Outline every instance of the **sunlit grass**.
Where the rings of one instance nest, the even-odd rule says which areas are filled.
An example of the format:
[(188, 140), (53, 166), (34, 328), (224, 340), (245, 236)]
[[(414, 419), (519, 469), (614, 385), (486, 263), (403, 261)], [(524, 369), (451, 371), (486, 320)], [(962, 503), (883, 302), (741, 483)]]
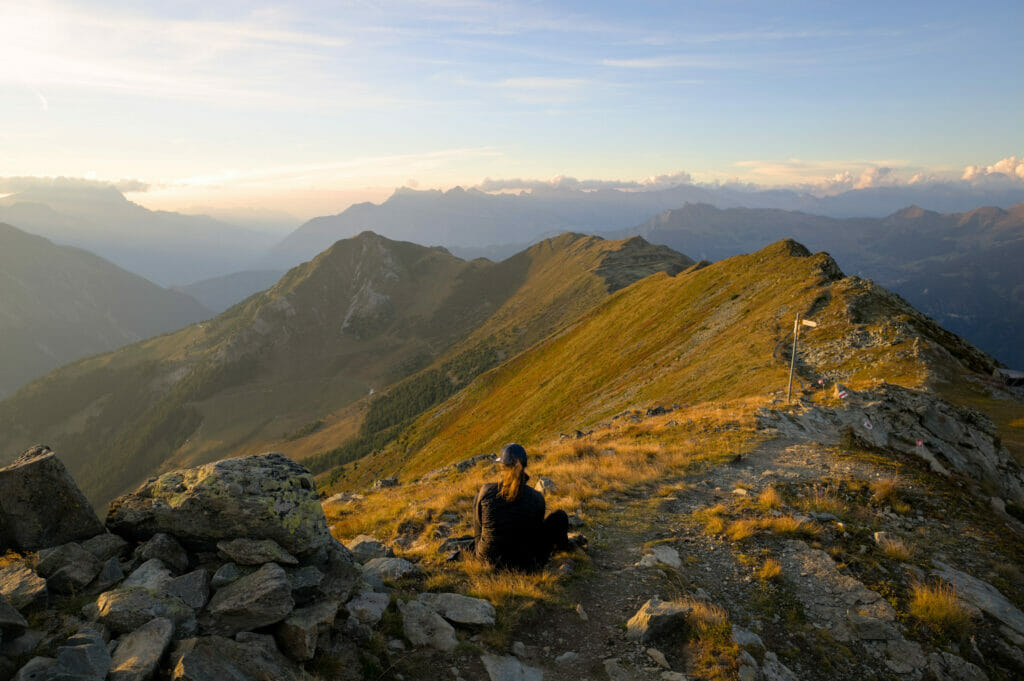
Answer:
[(763, 581), (775, 581), (781, 578), (782, 568), (781, 564), (776, 560), (772, 558), (767, 558), (759, 569), (756, 574), (758, 578)]
[(904, 542), (901, 538), (897, 537), (885, 536), (880, 539), (879, 546), (885, 556), (893, 560), (905, 561), (909, 561), (913, 554), (913, 547)]
[(762, 491), (758, 498), (758, 505), (765, 510), (776, 510), (782, 508), (784, 504), (782, 496), (774, 486), (771, 486)]
[(959, 600), (954, 589), (950, 586), (943, 583), (919, 584), (912, 586), (909, 608), (910, 614), (942, 636), (953, 638), (965, 636), (972, 626), (970, 616)]

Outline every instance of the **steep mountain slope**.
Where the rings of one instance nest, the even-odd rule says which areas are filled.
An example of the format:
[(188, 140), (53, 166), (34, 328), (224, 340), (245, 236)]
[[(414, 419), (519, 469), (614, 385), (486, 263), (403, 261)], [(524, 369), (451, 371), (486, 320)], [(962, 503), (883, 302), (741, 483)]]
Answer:
[(163, 289), (88, 252), (56, 244), (5, 224), (0, 224), (0, 357), (0, 397), (7, 395), (28, 381), (58, 366), (87, 355), (108, 351), (138, 340), (177, 329), (213, 314), (190, 296)]
[(1024, 259), (1024, 204), (1017, 204), (1006, 211), (993, 207), (981, 208), (965, 213), (941, 214), (910, 206), (882, 219), (863, 218), (839, 219), (777, 210), (737, 208), (721, 210), (709, 205), (691, 205), (668, 211), (634, 228), (615, 233), (619, 237), (637, 234), (654, 243), (660, 243), (712, 261), (749, 250), (784, 237), (793, 237), (813, 249), (830, 252), (851, 273), (871, 278), (902, 295), (917, 308), (1011, 366), (1024, 366), (1024, 300), (1019, 263)]
[(48, 184), (37, 182), (21, 191), (0, 198), (0, 219), (56, 242), (86, 249), (122, 267), (163, 285), (185, 284), (250, 268), (275, 239), (264, 232), (242, 228), (204, 216), (195, 216), (163, 211), (151, 211), (128, 200), (113, 186), (56, 178)]
[[(661, 274), (636, 282), (583, 316), (576, 324), (496, 368), (417, 421), (395, 445), (347, 474), (362, 482), (384, 474), (416, 475), (474, 454), (492, 451), (508, 441), (533, 442), (557, 433), (588, 429), (625, 410), (660, 405), (704, 403), (723, 400), (761, 400), (786, 388), (788, 365), (784, 353), (796, 313), (815, 319), (820, 326), (806, 335), (797, 388), (814, 386), (819, 379), (865, 387), (889, 382), (917, 389), (932, 387), (952, 393), (965, 390), (964, 376), (986, 376), (994, 366), (993, 360), (914, 310), (904, 300), (864, 280), (843, 277), (835, 262), (823, 252), (812, 256), (800, 245), (787, 239), (751, 255), (739, 256), (672, 276)], [(1009, 413), (1021, 418), (1019, 402)]]
[[(336, 244), (310, 262), (291, 270), (271, 289), (254, 296), (211, 321), (62, 368), (26, 387), (14, 398), (0, 404), (0, 451), (8, 458), (36, 440), (57, 447), (91, 499), (99, 504), (161, 467), (219, 458), (246, 446), (304, 432), (303, 426), (447, 356), (470, 378), (492, 365), (507, 346), (515, 351), (544, 336), (624, 284), (663, 268), (676, 273), (691, 261), (663, 247), (651, 247), (639, 239), (610, 243), (595, 237), (565, 235), (501, 263), (459, 260), (444, 250), (363, 234)], [(532, 303), (539, 298), (551, 304), (542, 309)], [(488, 322), (497, 312), (502, 322)], [(459, 381), (445, 376), (441, 383)]]

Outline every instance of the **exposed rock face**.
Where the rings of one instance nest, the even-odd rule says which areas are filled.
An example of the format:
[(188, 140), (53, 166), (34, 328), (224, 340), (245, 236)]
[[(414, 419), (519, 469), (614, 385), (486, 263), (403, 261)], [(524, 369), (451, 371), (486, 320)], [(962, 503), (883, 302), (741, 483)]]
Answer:
[(111, 665), (111, 657), (101, 635), (96, 631), (84, 630), (69, 638), (63, 647), (58, 648), (55, 667), (49, 671), (48, 681), (105, 681)]
[(940, 561), (932, 561), (936, 568), (935, 574), (953, 586), (959, 597), (1004, 624), (1019, 635), (1024, 637), (1024, 614), (1009, 601), (1006, 597), (990, 584), (958, 570)]
[(499, 656), (488, 654), (483, 654), (481, 660), (491, 681), (542, 681), (543, 677), (542, 670), (525, 665), (513, 656)]
[(21, 635), (27, 627), (27, 622), (21, 614), (2, 596), (0, 596), (0, 636), (14, 638)]
[(281, 649), (293, 659), (300, 661), (311, 660), (315, 655), (320, 637), (327, 634), (334, 622), (339, 606), (338, 601), (326, 601), (308, 607), (294, 610), (290, 616), (278, 625), (275, 637)]
[(0, 551), (12, 548), (22, 551), (33, 551), (91, 537), (103, 532), (103, 527), (83, 493), (79, 489), (63, 464), (47, 446), (36, 446), (29, 449), (10, 465), (0, 469)]
[(135, 550), (135, 557), (140, 560), (147, 561), (153, 559), (158, 559), (168, 566), (179, 572), (186, 570), (189, 564), (188, 555), (181, 545), (172, 537), (164, 533), (157, 533)]
[(187, 544), (209, 550), (219, 541), (239, 538), (272, 539), (289, 552), (298, 556), (308, 555), (326, 548), (331, 541), (311, 474), (303, 467), (278, 452), (225, 460), (195, 468), (167, 473), (145, 483), (135, 491), (112, 501), (106, 522), (112, 531), (137, 539), (144, 539), (158, 532), (170, 532)]
[(213, 621), (211, 629), (220, 633), (231, 635), (241, 631), (251, 631), (280, 621), (286, 618), (294, 607), (290, 584), (283, 569), (275, 563), (268, 563), (252, 574), (241, 578), (218, 591), (211, 600), (208, 609)]
[(842, 431), (849, 429), (858, 438), (876, 447), (890, 449), (923, 458), (935, 472), (944, 475), (955, 472), (997, 489), (1003, 498), (1024, 505), (1024, 472), (999, 442), (994, 424), (980, 412), (950, 404), (932, 395), (887, 384), (876, 393), (848, 391), (847, 408), (835, 410), (818, 406), (795, 416), (776, 412), (762, 412), (762, 418), (785, 434), (800, 437), (810, 437), (824, 444), (838, 444)]
[(405, 602), (399, 601), (399, 609), (402, 615), (404, 636), (415, 646), (429, 646), (444, 652), (451, 652), (458, 644), (454, 628), (436, 612), (419, 601), (413, 601)]
[(437, 612), (448, 621), (459, 624), (494, 626), (496, 610), (492, 604), (484, 600), (453, 593), (425, 593), (420, 595), (418, 600)]
[(218, 542), (217, 547), (219, 554), (239, 565), (262, 565), (269, 562), (292, 566), (298, 565), (299, 561), (280, 547), (275, 541), (269, 539), (259, 540), (241, 538), (228, 541)]

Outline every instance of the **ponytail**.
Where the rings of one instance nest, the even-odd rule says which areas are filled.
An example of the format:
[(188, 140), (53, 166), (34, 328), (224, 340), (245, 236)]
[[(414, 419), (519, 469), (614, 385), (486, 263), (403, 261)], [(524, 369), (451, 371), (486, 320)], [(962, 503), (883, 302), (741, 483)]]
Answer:
[(515, 501), (518, 497), (525, 479), (524, 467), (520, 461), (516, 461), (514, 465), (510, 466), (505, 466), (504, 476), (500, 486), (499, 496), (507, 502)]

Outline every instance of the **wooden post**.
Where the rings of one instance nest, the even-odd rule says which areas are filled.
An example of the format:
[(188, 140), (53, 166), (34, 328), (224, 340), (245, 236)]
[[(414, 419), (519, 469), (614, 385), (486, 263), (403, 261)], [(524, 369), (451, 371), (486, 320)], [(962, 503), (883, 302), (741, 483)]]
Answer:
[(787, 402), (791, 401), (792, 385), (796, 359), (800, 325), (800, 316), (798, 312), (794, 325), (794, 337), (791, 356), (791, 363), (787, 393)]

